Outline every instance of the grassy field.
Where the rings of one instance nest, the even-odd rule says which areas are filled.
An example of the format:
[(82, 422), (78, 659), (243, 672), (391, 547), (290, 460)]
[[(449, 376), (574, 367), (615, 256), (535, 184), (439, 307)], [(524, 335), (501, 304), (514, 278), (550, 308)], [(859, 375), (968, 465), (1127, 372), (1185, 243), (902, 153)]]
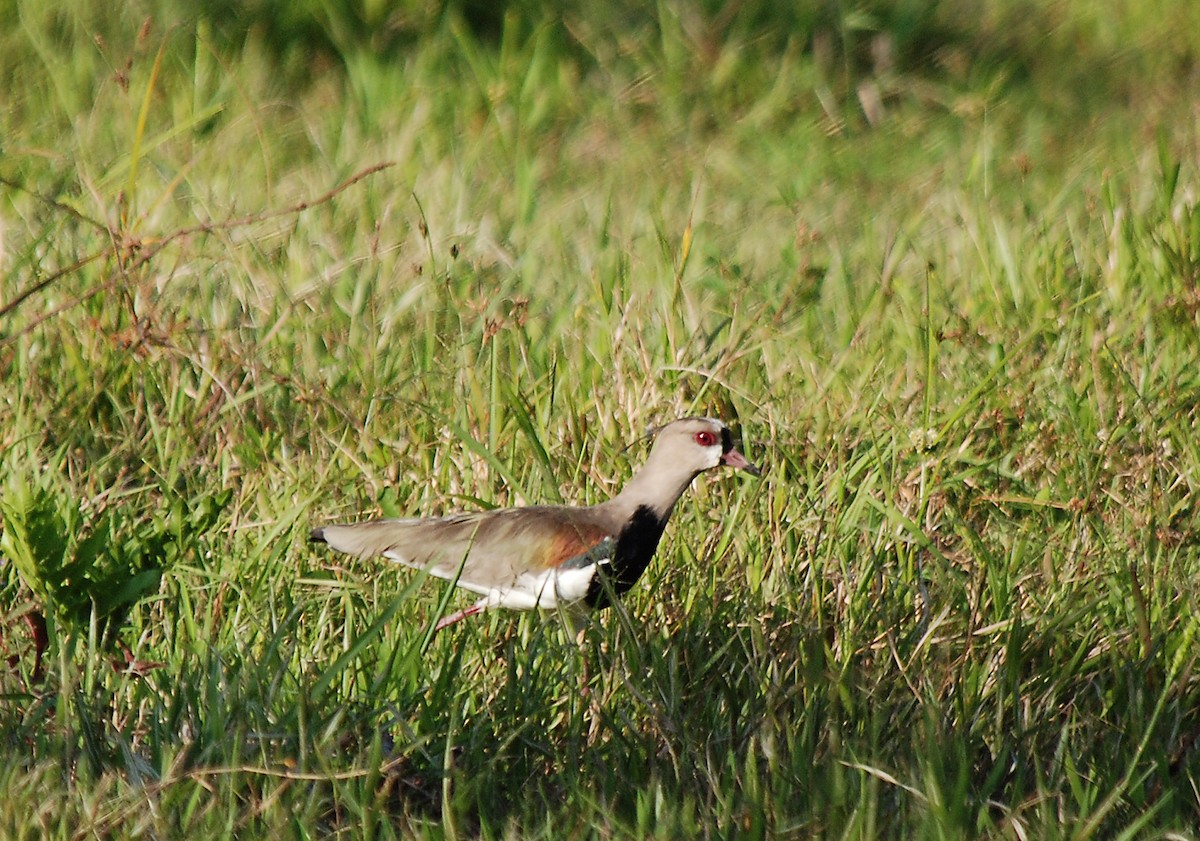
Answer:
[[(429, 3), (213, 3), (205, 15), (172, 0), (0, 4), (0, 655), (0, 838), (962, 838), (1200, 838), (1200, 6), (1188, 0), (964, 4), (873, 1), (781, 10), (768, 1), (544, 6), (527, 0), (496, 14)], [(724, 417), (765, 476), (708, 474), (680, 504), (653, 566), (626, 599), (575, 639), (553, 617), (495, 612), (432, 636), (438, 613), (470, 597), (379, 561), (349, 561), (305, 543), (310, 526), (354, 517), (608, 498), (643, 460), (645, 428), (684, 413)]]

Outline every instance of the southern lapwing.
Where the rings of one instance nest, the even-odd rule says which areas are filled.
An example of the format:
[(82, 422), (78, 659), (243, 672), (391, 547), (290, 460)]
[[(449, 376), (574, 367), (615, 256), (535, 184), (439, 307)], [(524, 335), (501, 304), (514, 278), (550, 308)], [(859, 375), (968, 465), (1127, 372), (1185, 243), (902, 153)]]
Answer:
[(326, 526), (312, 530), (311, 539), (358, 557), (381, 556), (450, 581), (482, 597), (470, 607), (440, 620), (437, 630), (493, 606), (523, 610), (581, 606), (599, 609), (607, 605), (610, 595), (620, 595), (630, 589), (650, 563), (675, 504), (697, 475), (722, 464), (758, 475), (760, 470), (735, 449), (728, 426), (713, 418), (681, 418), (658, 429), (646, 464), (613, 499), (588, 507), (542, 506), (503, 509), (423, 519), (382, 519), (355, 524)]

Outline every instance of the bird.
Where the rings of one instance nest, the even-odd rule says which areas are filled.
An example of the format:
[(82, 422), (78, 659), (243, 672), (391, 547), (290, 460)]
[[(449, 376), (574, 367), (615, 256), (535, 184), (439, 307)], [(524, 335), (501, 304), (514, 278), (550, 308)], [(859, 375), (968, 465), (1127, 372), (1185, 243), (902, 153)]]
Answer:
[(416, 519), (383, 519), (313, 528), (309, 539), (356, 557), (380, 556), (446, 580), (481, 597), (470, 606), (441, 619), (434, 629), (439, 631), (471, 615), (496, 607), (519, 610), (601, 609), (632, 588), (650, 563), (675, 505), (698, 474), (723, 465), (761, 476), (761, 470), (735, 448), (729, 427), (720, 420), (707, 417), (682, 417), (652, 431), (653, 444), (645, 464), (612, 499), (591, 506), (545, 505), (509, 508)]

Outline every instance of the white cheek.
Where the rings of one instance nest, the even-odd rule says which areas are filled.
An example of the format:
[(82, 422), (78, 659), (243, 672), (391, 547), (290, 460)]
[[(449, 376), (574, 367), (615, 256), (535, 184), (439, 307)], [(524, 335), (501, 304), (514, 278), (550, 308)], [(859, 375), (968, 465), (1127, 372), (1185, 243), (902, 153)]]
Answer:
[(714, 468), (721, 464), (723, 453), (719, 444), (711, 447), (707, 448), (708, 452), (709, 461), (706, 469)]

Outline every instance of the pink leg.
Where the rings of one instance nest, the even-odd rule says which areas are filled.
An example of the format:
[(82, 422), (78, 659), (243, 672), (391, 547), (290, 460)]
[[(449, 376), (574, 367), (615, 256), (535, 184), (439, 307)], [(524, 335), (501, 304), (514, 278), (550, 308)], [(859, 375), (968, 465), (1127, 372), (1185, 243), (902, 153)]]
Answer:
[(435, 627), (435, 632), (443, 629), (465, 618), (481, 612), (484, 608), (482, 605), (474, 604), (469, 607), (450, 615), (445, 616), (439, 621)]

